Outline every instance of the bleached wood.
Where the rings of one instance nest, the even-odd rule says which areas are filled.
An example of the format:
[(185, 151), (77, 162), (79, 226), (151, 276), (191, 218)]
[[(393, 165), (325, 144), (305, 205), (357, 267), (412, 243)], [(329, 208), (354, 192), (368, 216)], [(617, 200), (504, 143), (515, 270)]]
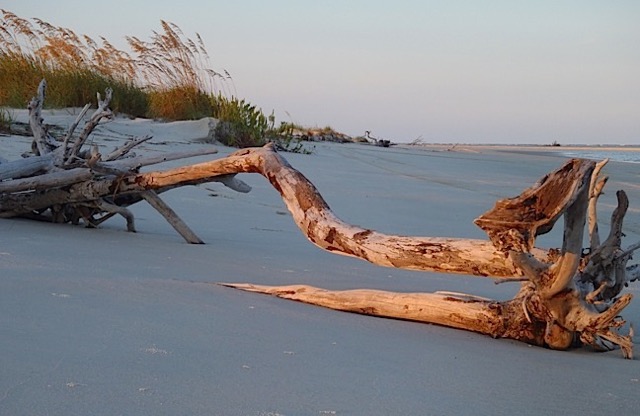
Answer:
[[(0, 180), (17, 177), (22, 179), (0, 182), (0, 192), (10, 193), (31, 190), (40, 190), (66, 186), (89, 180), (93, 177), (91, 171), (85, 168), (79, 168), (48, 173), (35, 176), (29, 176), (40, 171), (48, 171), (53, 166), (54, 154), (50, 153), (45, 155), (7, 162), (0, 165)], [(143, 157), (97, 163), (92, 167), (96, 171), (113, 175), (132, 174), (131, 170), (144, 166), (209, 154), (217, 154), (217, 149), (204, 149), (195, 151), (170, 153), (149, 157)], [(236, 189), (240, 192), (247, 192), (248, 184), (240, 185), (240, 181), (236, 179)], [(227, 179), (219, 181), (223, 182)]]
[[(581, 246), (585, 227), (590, 194), (590, 181), (594, 163), (575, 160), (542, 179), (538, 184), (518, 197), (498, 203), (494, 209), (477, 221), (489, 234), (495, 246), (505, 251), (515, 270), (523, 271), (528, 281), (514, 300), (505, 302), (488, 302), (479, 308), (484, 312), (489, 311), (491, 325), (478, 324), (485, 321), (486, 315), (477, 315), (478, 300), (464, 296), (443, 299), (442, 295), (389, 293), (369, 290), (332, 291), (306, 286), (265, 287), (248, 284), (231, 284), (236, 288), (270, 294), (340, 310), (435, 323), (500, 336), (504, 336), (558, 349), (567, 349), (578, 336), (583, 342), (596, 346), (618, 345), (626, 358), (632, 358), (632, 343), (629, 337), (615, 332), (624, 322), (615, 318), (631, 299), (631, 294), (616, 298), (617, 292), (603, 291), (611, 301), (602, 311), (590, 306), (586, 299), (587, 292), (574, 289), (573, 284), (584, 277), (579, 271), (583, 255)], [(330, 248), (368, 259), (361, 240), (352, 245), (343, 243), (342, 239), (354, 243), (357, 233), (346, 234), (341, 223), (329, 213), (323, 201), (293, 185), (289, 185), (286, 179), (298, 185), (306, 180), (301, 175), (293, 179), (280, 173), (263, 173), (280, 192), (288, 205), (294, 205), (292, 212), (298, 225), (312, 235), (310, 239), (323, 248)], [(565, 230), (561, 252), (555, 260), (538, 258), (530, 253), (535, 236), (548, 231), (558, 217), (565, 214)], [(619, 232), (625, 209), (624, 197), (619, 196), (619, 207), (614, 214), (612, 232), (616, 239), (609, 238), (607, 246), (619, 246)], [(321, 246), (315, 234), (329, 223), (336, 229), (330, 237), (333, 243), (336, 233), (340, 235), (337, 246)], [(628, 258), (625, 254), (612, 274), (617, 287), (626, 274), (625, 265)], [(396, 237), (377, 248), (379, 252), (392, 252), (400, 240)], [(324, 218), (316, 213), (309, 222), (309, 213), (318, 207)], [(601, 268), (604, 260), (594, 256), (591, 261)], [(449, 265), (442, 261), (440, 271), (450, 272)], [(301, 205), (302, 215), (295, 215), (295, 205)], [(444, 252), (450, 252), (450, 247), (441, 246)], [(326, 241), (329, 233), (325, 233), (320, 241)], [(616, 256), (609, 253), (606, 257), (609, 261)], [(456, 309), (462, 308), (471, 318)], [(449, 308), (452, 301), (456, 302), (454, 308)], [(271, 163), (263, 157), (266, 166)], [(289, 194), (288, 187), (296, 191)], [(495, 325), (500, 321), (499, 330)]]
[[(585, 225), (588, 200), (588, 181), (583, 181), (577, 191), (577, 197), (574, 202), (570, 205), (564, 215), (565, 221), (562, 254), (558, 260), (549, 268), (548, 273), (552, 276), (549, 280), (537, 283), (538, 293), (546, 299), (550, 299), (568, 288), (571, 281), (575, 276), (581, 261), (582, 253), (582, 245)], [(546, 277), (543, 273), (540, 278)]]
[(83, 130), (74, 142), (72, 147), (68, 152), (65, 165), (68, 165), (72, 163), (76, 160), (83, 145), (89, 136), (102, 119), (109, 119), (113, 118), (113, 114), (109, 107), (113, 92), (111, 88), (107, 88), (105, 91), (105, 99), (102, 101), (100, 93), (97, 93), (98, 107), (85, 124)]
[(62, 148), (67, 149), (68, 144), (74, 132), (78, 125), (82, 120), (90, 108), (91, 106), (90, 104), (86, 104), (80, 112), (70, 127), (63, 141)]
[[(6, 193), (38, 190), (42, 190), (59, 187), (90, 180), (93, 176), (90, 170), (85, 168), (76, 168), (76, 169), (56, 171), (51, 173), (7, 181), (0, 182), (0, 192)], [(10, 198), (9, 194), (7, 197)]]
[(219, 152), (216, 148), (210, 147), (212, 148), (205, 148), (179, 152), (163, 153), (153, 156), (143, 156), (131, 157), (123, 159), (119, 159), (108, 162), (108, 166), (118, 169), (127, 170), (136, 170), (142, 167), (158, 164), (166, 162), (194, 157), (215, 154)]
[(504, 323), (499, 313), (498, 303), (490, 300), (479, 300), (464, 294), (422, 293), (403, 293), (364, 289), (332, 291), (306, 285), (271, 286), (237, 283), (221, 283), (221, 285), (241, 290), (272, 295), (280, 298), (298, 301), (332, 309), (374, 316), (430, 323), (477, 332), (489, 335), (500, 336)]
[(29, 177), (38, 173), (49, 171), (53, 166), (54, 158), (54, 154), (48, 153), (41, 156), (37, 156), (10, 161), (0, 164), (0, 181), (9, 179)]
[(124, 145), (110, 153), (103, 159), (106, 161), (112, 161), (120, 158), (126, 155), (130, 150), (139, 145), (151, 139), (153, 137), (149, 135), (150, 136), (146, 136), (132, 140), (127, 141)]
[(588, 262), (581, 275), (581, 281), (590, 283), (594, 290), (585, 297), (591, 303), (611, 303), (628, 282), (626, 274), (626, 265), (631, 255), (639, 246), (634, 246), (624, 252), (621, 248), (623, 220), (629, 205), (628, 197), (624, 191), (617, 191), (618, 204), (611, 217), (611, 228), (607, 239), (590, 254)]
[[(519, 274), (508, 259), (489, 242), (482, 240), (428, 237), (410, 237), (384, 234), (345, 223), (334, 215), (315, 187), (299, 172), (291, 167), (274, 149), (271, 144), (261, 148), (243, 149), (225, 158), (161, 172), (151, 172), (127, 178), (120, 185), (120, 192), (129, 192), (143, 187), (151, 189), (174, 187), (178, 184), (207, 182), (217, 176), (243, 172), (259, 173), (269, 180), (280, 193), (295, 222), (311, 242), (322, 248), (338, 254), (358, 257), (382, 266), (419, 270), (501, 277)], [(537, 254), (543, 256), (544, 252), (537, 250)]]
[(596, 164), (590, 181), (589, 202), (588, 208), (589, 216), (589, 226), (590, 246), (590, 250), (595, 250), (600, 244), (597, 216), (597, 205), (598, 199), (602, 192), (605, 185), (608, 180), (608, 176), (601, 177), (600, 174), (604, 166), (608, 163), (609, 159), (604, 159)]
[[(262, 174), (279, 190), (295, 221), (311, 242), (324, 249), (337, 253), (361, 258), (379, 265), (416, 270), (435, 271), (497, 277), (521, 275), (510, 260), (494, 248), (490, 242), (483, 240), (429, 237), (410, 237), (384, 234), (344, 223), (333, 214), (314, 186), (299, 172), (289, 166), (287, 162), (269, 145), (262, 148), (241, 150), (225, 158), (164, 171), (142, 173), (124, 177), (103, 178), (71, 185), (67, 192), (53, 190), (46, 192), (12, 196), (0, 195), (0, 216), (17, 215), (61, 203), (76, 203), (98, 199), (107, 196), (133, 194), (152, 189), (161, 192), (180, 186), (210, 182), (221, 176), (244, 172), (253, 172)], [(546, 256), (542, 250), (533, 250), (540, 257)]]
[(581, 159), (571, 159), (555, 171), (546, 175), (531, 187), (525, 190), (518, 196), (497, 201), (494, 207), (477, 218), (474, 223), (484, 230), (495, 245), (506, 253), (510, 251), (520, 251), (527, 252), (534, 246), (535, 238), (550, 231), (559, 217), (563, 215), (568, 207), (572, 205), (586, 186), (584, 182), (588, 182), (595, 165), (592, 161)]
[[(118, 214), (125, 218), (126, 222), (127, 230), (130, 232), (136, 232), (135, 226), (135, 222), (133, 214), (128, 209), (109, 203), (106, 200), (102, 199), (98, 201), (98, 207), (104, 211), (113, 214)], [(99, 220), (95, 222), (96, 226), (100, 224), (103, 221)]]
[(141, 196), (166, 219), (179, 234), (190, 244), (203, 244), (203, 242), (169, 206), (161, 200), (153, 190), (148, 190), (141, 192)]
[(55, 140), (48, 132), (43, 123), (42, 110), (46, 94), (46, 90), (47, 84), (44, 78), (39, 84), (37, 91), (37, 95), (33, 97), (28, 106), (29, 116), (29, 122), (33, 136), (33, 151), (38, 155), (44, 155), (52, 151), (58, 146)]
[(250, 192), (252, 188), (247, 184), (236, 177), (235, 174), (230, 175), (225, 175), (219, 176), (214, 178), (214, 181), (220, 182), (227, 187), (240, 193), (246, 193)]

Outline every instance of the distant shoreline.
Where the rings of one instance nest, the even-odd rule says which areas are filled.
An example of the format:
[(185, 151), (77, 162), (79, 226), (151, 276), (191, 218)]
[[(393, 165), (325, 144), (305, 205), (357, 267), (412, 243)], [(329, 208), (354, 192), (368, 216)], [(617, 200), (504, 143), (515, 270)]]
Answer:
[(528, 145), (513, 145), (457, 144), (433, 144), (405, 145), (403, 144), (398, 146), (409, 150), (413, 149), (418, 151), (435, 152), (445, 152), (486, 153), (497, 152), (545, 155), (549, 156), (567, 158), (580, 158), (596, 160), (601, 160), (608, 159), (612, 161), (626, 163), (640, 163), (640, 146), (594, 146), (584, 145), (562, 146)]
[(640, 145), (609, 145), (605, 146), (599, 145), (565, 145), (561, 146), (535, 145), (531, 144), (527, 145), (483, 144), (418, 144), (409, 144), (401, 143), (400, 146), (411, 148), (424, 148), (438, 150), (450, 150), (452, 151), (465, 149), (508, 150), (543, 151), (553, 152), (574, 151), (619, 151), (640, 152)]

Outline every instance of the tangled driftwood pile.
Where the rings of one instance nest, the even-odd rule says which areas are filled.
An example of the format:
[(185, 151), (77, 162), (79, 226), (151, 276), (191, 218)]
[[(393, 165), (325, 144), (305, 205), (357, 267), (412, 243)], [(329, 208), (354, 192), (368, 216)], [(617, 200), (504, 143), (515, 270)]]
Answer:
[[(33, 156), (17, 161), (0, 164), (0, 217), (25, 217), (57, 222), (84, 223), (94, 227), (117, 213), (126, 218), (128, 230), (134, 231), (133, 216), (126, 207), (144, 199), (153, 206), (191, 243), (202, 242), (157, 195), (162, 192), (180, 186), (217, 181), (244, 193), (251, 188), (234, 177), (238, 173), (258, 173), (264, 176), (281, 195), (296, 223), (310, 241), (325, 250), (364, 259), (378, 265), (408, 269), (473, 275), (520, 283), (522, 287), (514, 299), (500, 302), (465, 294), (447, 293), (395, 293), (370, 290), (330, 291), (308, 286), (269, 287), (250, 284), (228, 284), (233, 287), (352, 312), (440, 324), (558, 349), (584, 344), (605, 349), (620, 347), (625, 357), (632, 358), (632, 334), (622, 336), (618, 331), (624, 323), (619, 313), (631, 302), (632, 294), (622, 294), (625, 287), (640, 276), (638, 265), (627, 267), (632, 254), (640, 244), (622, 248), (622, 224), (629, 204), (624, 190), (617, 193), (618, 205), (612, 215), (611, 228), (604, 242), (599, 236), (596, 205), (607, 179), (600, 174), (604, 164), (582, 159), (570, 160), (517, 197), (498, 201), (493, 209), (479, 217), (476, 222), (489, 236), (488, 240), (386, 235), (345, 223), (335, 216), (312, 183), (285, 161), (271, 146), (240, 150), (224, 158), (163, 171), (141, 173), (139, 168), (168, 160), (190, 157), (195, 153), (167, 154), (161, 157), (128, 157), (130, 150), (149, 138), (136, 139), (103, 156), (96, 146), (83, 150), (87, 137), (100, 120), (112, 116), (109, 110), (110, 90), (77, 138), (72, 136), (80, 118), (62, 141), (54, 140), (46, 131), (40, 114), (46, 86), (43, 81), (29, 106), (33, 136)], [(564, 234), (561, 248), (546, 250), (535, 248), (536, 237), (549, 231), (560, 217), (564, 217)], [(582, 248), (586, 228), (589, 234), (590, 247)]]

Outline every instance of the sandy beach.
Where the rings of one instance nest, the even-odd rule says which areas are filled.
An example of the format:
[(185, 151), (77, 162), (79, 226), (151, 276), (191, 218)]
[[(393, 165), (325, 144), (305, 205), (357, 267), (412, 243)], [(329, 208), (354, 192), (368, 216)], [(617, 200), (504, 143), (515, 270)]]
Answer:
[[(322, 251), (309, 243), (295, 225), (277, 192), (259, 175), (244, 174), (240, 177), (254, 189), (241, 195), (218, 183), (175, 189), (162, 197), (207, 244), (189, 246), (148, 204), (134, 204), (138, 233), (127, 233), (123, 218), (112, 218), (97, 229), (0, 218), (0, 415), (241, 415), (245, 416), (340, 415), (564, 415), (636, 414), (640, 401), (640, 367), (637, 360), (623, 360), (620, 351), (601, 353), (583, 349), (560, 352), (443, 327), (344, 313), (219, 286), (216, 282), (247, 282), (278, 285), (309, 284), (331, 289), (363, 288), (423, 292), (449, 290), (498, 299), (511, 298), (518, 283), (495, 285), (490, 279), (390, 269)], [(397, 146), (386, 148), (354, 144), (314, 143), (312, 155), (284, 154), (285, 158), (315, 184), (337, 216), (348, 222), (392, 234), (486, 238), (473, 221), (499, 199), (516, 195), (566, 160), (556, 153), (505, 147), (475, 147), (448, 151), (444, 148)], [(210, 128), (207, 120), (166, 124), (122, 119), (102, 127), (94, 142), (109, 149), (126, 135), (154, 134), (154, 139), (143, 147), (148, 153), (213, 146), (204, 142)], [(600, 203), (601, 230), (605, 234), (618, 188), (628, 192), (631, 206), (625, 220), (625, 247), (640, 240), (640, 172), (637, 164), (610, 162), (604, 170), (611, 177)], [(29, 138), (0, 135), (0, 156), (11, 161), (29, 148)], [(540, 247), (561, 247), (561, 224), (537, 241)], [(640, 322), (640, 301), (636, 298), (623, 313), (636, 327)], [(192, 161), (222, 157), (236, 149), (217, 146), (220, 153)], [(637, 296), (640, 284), (627, 289)]]

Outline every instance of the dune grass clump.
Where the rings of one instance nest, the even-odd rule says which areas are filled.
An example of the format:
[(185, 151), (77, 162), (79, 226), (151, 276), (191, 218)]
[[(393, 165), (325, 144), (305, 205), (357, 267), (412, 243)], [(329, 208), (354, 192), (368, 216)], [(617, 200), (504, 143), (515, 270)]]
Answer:
[(158, 91), (152, 91), (148, 93), (148, 107), (147, 116), (154, 119), (177, 120), (192, 120), (199, 119), (203, 117), (212, 116), (213, 108), (211, 104), (211, 99), (208, 95), (189, 86), (184, 86)]
[(34, 23), (5, 10), (1, 10), (2, 14), (0, 21), (0, 83), (3, 87), (0, 91), (0, 105), (15, 107), (24, 107), (32, 95), (41, 79), (46, 78), (50, 86), (48, 91), (47, 104), (52, 107), (80, 107), (95, 100), (95, 91), (103, 91), (108, 85), (113, 89), (117, 98), (112, 104), (114, 110), (136, 116), (145, 116), (147, 111), (147, 101), (146, 94), (135, 82), (135, 66), (128, 55), (112, 46), (105, 38), (100, 46), (88, 36), (79, 36), (69, 29), (54, 26), (40, 19), (33, 19)]
[(127, 37), (128, 44), (136, 55), (137, 79), (150, 90), (149, 115), (156, 118), (177, 119), (194, 119), (211, 115), (213, 110), (212, 100), (222, 89), (220, 84), (231, 78), (227, 72), (221, 73), (210, 68), (209, 57), (201, 37), (196, 33), (196, 41), (186, 37), (178, 26), (169, 22), (161, 21), (163, 32), (154, 32), (149, 42), (133, 37)]
[(112, 110), (134, 116), (142, 116), (173, 120), (198, 118), (211, 115), (210, 97), (218, 92), (218, 84), (230, 78), (208, 68), (208, 56), (201, 38), (197, 35), (197, 42), (185, 37), (176, 25), (161, 21), (163, 32), (154, 32), (149, 43), (134, 37), (126, 37), (133, 53), (120, 50), (103, 37), (98, 42), (86, 35), (78, 35), (69, 29), (52, 25), (40, 19), (26, 20), (6, 10), (0, 10), (2, 14), (0, 21), (0, 88), (0, 104), (15, 107), (24, 107), (32, 95), (41, 79), (46, 78), (49, 86), (47, 102), (50, 107), (79, 107), (95, 100), (95, 91), (102, 91), (109, 85), (114, 91)]
[(13, 116), (9, 109), (2, 107), (0, 107), (0, 133), (7, 133), (7, 134), (11, 132), (11, 124), (13, 121)]
[(293, 141), (287, 129), (274, 129), (275, 119), (270, 121), (260, 109), (243, 99), (225, 96), (231, 77), (227, 71), (218, 72), (210, 68), (210, 59), (201, 37), (197, 33), (195, 41), (185, 36), (178, 25), (161, 20), (162, 32), (153, 31), (148, 42), (132, 36), (126, 38), (132, 52), (119, 50), (103, 37), (96, 41), (87, 35), (79, 35), (69, 29), (55, 26), (40, 19), (27, 20), (0, 8), (0, 105), (24, 109), (43, 77), (48, 82), (47, 106), (55, 108), (80, 107), (95, 101), (95, 93), (110, 87), (113, 91), (113, 97), (110, 105), (113, 111), (136, 117), (146, 117), (168, 121), (194, 119), (211, 116), (220, 120), (216, 133), (217, 139), (225, 145), (237, 147), (262, 146), (269, 140), (276, 140), (286, 144), (285, 149), (290, 150)]

